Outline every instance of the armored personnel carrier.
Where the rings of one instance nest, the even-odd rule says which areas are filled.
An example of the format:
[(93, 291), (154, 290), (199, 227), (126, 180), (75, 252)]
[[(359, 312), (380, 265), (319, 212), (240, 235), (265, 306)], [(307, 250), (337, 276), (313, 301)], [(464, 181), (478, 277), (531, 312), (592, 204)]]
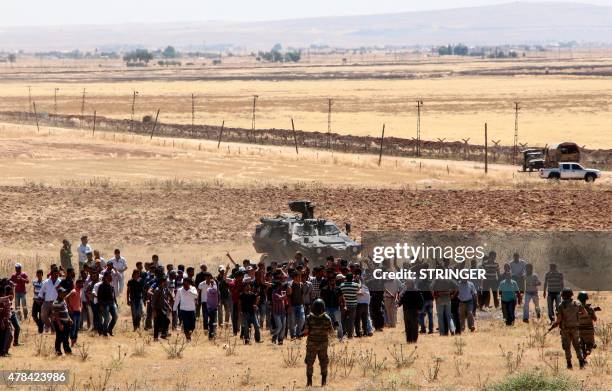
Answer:
[[(322, 265), (329, 255), (353, 261), (359, 254), (362, 246), (349, 238), (347, 234), (342, 232), (333, 222), (314, 217), (314, 205), (309, 201), (293, 201), (289, 203), (289, 210), (300, 214), (281, 214), (274, 218), (262, 217), (252, 237), (255, 250), (263, 255), (267, 255), (267, 260), (283, 262), (291, 260), (298, 251), (315, 265)], [(346, 225), (347, 231), (351, 227)]]

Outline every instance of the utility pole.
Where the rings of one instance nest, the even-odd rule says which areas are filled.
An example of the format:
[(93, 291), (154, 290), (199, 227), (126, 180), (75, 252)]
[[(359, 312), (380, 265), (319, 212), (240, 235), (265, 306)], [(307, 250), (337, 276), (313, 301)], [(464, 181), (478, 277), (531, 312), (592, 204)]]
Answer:
[(484, 144), (484, 170), (485, 174), (489, 173), (488, 172), (488, 142), (487, 127), (487, 123), (485, 123), (484, 132), (484, 139), (485, 137)]
[(328, 133), (327, 148), (330, 149), (331, 149), (331, 117), (332, 111), (333, 99), (329, 98), (328, 101)]
[(515, 125), (514, 136), (513, 151), (513, 155), (512, 160), (513, 166), (516, 162), (516, 158), (518, 151), (518, 119), (520, 107), (520, 105), (518, 101), (514, 101), (515, 115)]
[(54, 87), (54, 118), (55, 116), (54, 122), (57, 123), (58, 108), (57, 101), (57, 94), (59, 90), (60, 89), (56, 87), (55, 89)]
[(384, 135), (385, 129), (385, 124), (383, 124), (381, 137), (380, 142), (379, 158), (378, 162), (378, 166), (382, 165), (381, 164), (383, 151)]
[(191, 123), (192, 132), (194, 132), (195, 124), (195, 96), (192, 92), (191, 99), (192, 107), (192, 125)]
[(32, 98), (31, 93), (31, 86), (28, 86), (28, 91), (29, 107), (28, 111), (29, 109), (30, 114), (32, 114), (33, 110)]
[(253, 95), (253, 99), (252, 118), (252, 129), (251, 133), (253, 141), (255, 141), (256, 118), (256, 104), (258, 97), (258, 95)]
[(82, 93), (82, 97), (81, 114), (81, 127), (83, 126), (84, 120), (85, 103), (86, 89), (84, 88)]
[(417, 144), (416, 149), (416, 153), (417, 157), (421, 156), (421, 151), (420, 147), (421, 141), (421, 108), (423, 104), (423, 100), (418, 100), (416, 101), (417, 105), (417, 121), (416, 138), (416, 142)]
[(299, 154), (298, 147), (297, 137), (296, 134), (295, 129), (294, 122), (293, 118), (291, 118), (291, 122), (293, 134), (294, 142), (295, 146), (296, 154)]
[(138, 91), (133, 91), (133, 96), (131, 108), (130, 130), (130, 132), (133, 132), (134, 123), (135, 107), (135, 101), (138, 94)]

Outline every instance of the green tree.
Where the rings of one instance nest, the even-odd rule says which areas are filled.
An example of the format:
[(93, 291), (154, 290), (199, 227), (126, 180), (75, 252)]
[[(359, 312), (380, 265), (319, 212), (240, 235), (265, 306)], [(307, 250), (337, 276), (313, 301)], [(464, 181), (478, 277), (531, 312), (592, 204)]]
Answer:
[(178, 57), (178, 53), (174, 47), (172, 46), (168, 46), (163, 50), (162, 55), (165, 58), (174, 58)]
[(153, 59), (153, 54), (145, 49), (137, 49), (127, 53), (123, 56), (123, 60), (127, 63), (142, 62), (146, 64)]

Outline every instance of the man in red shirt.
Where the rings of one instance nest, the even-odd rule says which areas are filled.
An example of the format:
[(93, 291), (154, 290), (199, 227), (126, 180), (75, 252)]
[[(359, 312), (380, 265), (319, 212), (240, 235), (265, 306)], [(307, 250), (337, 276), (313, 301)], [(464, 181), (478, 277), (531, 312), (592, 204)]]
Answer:
[(242, 293), (244, 286), (243, 280), (244, 276), (244, 271), (241, 267), (234, 276), (234, 279), (227, 279), (233, 304), (232, 309), (232, 318), (233, 334), (237, 335), (239, 330), (241, 329), (240, 306), (240, 294)]
[(26, 293), (27, 291), (26, 286), (29, 282), (28, 276), (22, 272), (22, 265), (19, 263), (15, 263), (15, 273), (11, 276), (10, 280), (15, 286), (14, 290), (15, 294), (15, 309), (17, 314), (20, 314), (20, 308), (23, 315), (23, 319), (27, 319), (28, 312), (27, 307)]

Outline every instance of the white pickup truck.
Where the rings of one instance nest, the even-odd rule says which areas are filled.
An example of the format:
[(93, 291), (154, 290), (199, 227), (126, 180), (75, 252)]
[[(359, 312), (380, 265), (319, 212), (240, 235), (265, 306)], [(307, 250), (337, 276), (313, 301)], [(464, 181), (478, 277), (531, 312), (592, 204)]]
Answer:
[(546, 179), (565, 180), (584, 180), (588, 182), (593, 182), (602, 175), (598, 169), (590, 169), (584, 168), (578, 163), (568, 162), (566, 163), (560, 163), (558, 168), (543, 168), (539, 170), (539, 176)]

